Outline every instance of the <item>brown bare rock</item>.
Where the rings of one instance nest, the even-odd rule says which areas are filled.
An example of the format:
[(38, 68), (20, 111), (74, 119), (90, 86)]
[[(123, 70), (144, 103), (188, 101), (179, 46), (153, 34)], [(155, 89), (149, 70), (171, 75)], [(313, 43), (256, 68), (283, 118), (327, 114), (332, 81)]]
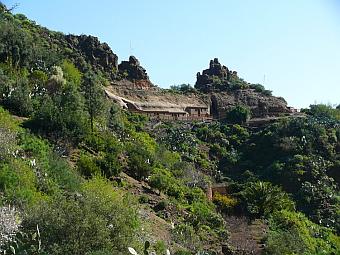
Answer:
[(140, 67), (140, 63), (136, 57), (132, 56), (130, 56), (129, 59), (129, 61), (122, 61), (121, 64), (119, 64), (118, 68), (120, 73), (127, 76), (125, 77), (130, 80), (149, 80), (149, 78), (147, 74), (145, 69), (141, 66)]
[(197, 80), (195, 86), (196, 89), (210, 96), (211, 104), (211, 113), (215, 119), (221, 119), (225, 118), (228, 111), (237, 105), (242, 105), (248, 107), (251, 111), (252, 118), (263, 118), (282, 115), (283, 114), (290, 113), (290, 109), (287, 107), (287, 103), (283, 98), (271, 96), (267, 91), (262, 91), (256, 90), (255, 84), (251, 84), (238, 77), (237, 72), (229, 70), (226, 66), (220, 64), (217, 58), (210, 61), (209, 68), (197, 73)]
[(145, 69), (141, 66), (139, 61), (136, 57), (132, 56), (130, 56), (128, 61), (123, 61), (119, 64), (118, 68), (120, 77), (129, 81), (133, 83), (133, 87), (136, 89), (141, 90), (147, 90), (154, 86), (149, 79), (149, 78)]
[[(65, 37), (69, 48), (76, 52), (78, 52), (85, 62), (89, 63), (94, 69), (98, 69), (105, 72), (112, 74), (112, 77), (114, 77), (114, 74), (118, 67), (118, 56), (112, 52), (111, 48), (109, 47), (107, 43), (101, 43), (97, 37), (84, 35), (77, 36), (75, 35), (66, 35)], [(80, 66), (81, 70), (85, 66)]]
[(229, 82), (232, 76), (237, 76), (237, 72), (233, 71), (231, 71), (225, 66), (219, 63), (218, 57), (213, 59), (214, 60), (210, 60), (209, 68), (202, 71), (202, 75), (199, 71), (197, 74), (197, 80), (195, 86), (195, 88), (203, 92), (209, 92), (219, 90), (223, 90), (223, 88), (227, 88)]

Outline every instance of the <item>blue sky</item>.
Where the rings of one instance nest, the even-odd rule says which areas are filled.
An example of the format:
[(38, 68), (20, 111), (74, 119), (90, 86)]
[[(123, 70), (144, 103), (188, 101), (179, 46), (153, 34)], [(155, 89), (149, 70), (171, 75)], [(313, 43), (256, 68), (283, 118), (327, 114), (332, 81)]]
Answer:
[(109, 44), (121, 61), (127, 59), (133, 53), (147, 70), (151, 80), (156, 84), (165, 88), (175, 84), (187, 83), (194, 84), (197, 72), (208, 67), (209, 60), (216, 57), (230, 69), (238, 71), (239, 76), (252, 83), (262, 83), (276, 95), (286, 98), (289, 104), (298, 108), (307, 106), (314, 103), (325, 103), (340, 104), (340, 1), (336, 0), (232, 0), (173, 0), (169, 1), (153, 0), (100, 0), (94, 1), (82, 0), (60, 0), (56, 1), (36, 0), (25, 1), (21, 0), (1, 0), (9, 6), (19, 2), (16, 12), (24, 13), (27, 17), (46, 27), (66, 33), (95, 35)]

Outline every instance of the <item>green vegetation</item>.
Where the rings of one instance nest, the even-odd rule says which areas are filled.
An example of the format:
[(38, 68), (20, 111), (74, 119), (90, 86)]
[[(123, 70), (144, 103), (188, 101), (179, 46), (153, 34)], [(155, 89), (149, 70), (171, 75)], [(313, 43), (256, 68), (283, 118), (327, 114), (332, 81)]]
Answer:
[[(225, 218), (243, 216), (250, 224), (255, 220), (262, 220), (269, 231), (260, 238), (264, 245), (263, 254), (336, 254), (340, 249), (340, 201), (339, 197), (340, 139), (339, 109), (323, 105), (313, 105), (305, 111), (305, 118), (288, 118), (256, 130), (241, 126), (249, 117), (249, 109), (238, 105), (228, 113), (228, 123), (170, 123), (152, 126), (144, 116), (123, 111), (104, 97), (103, 87), (110, 75), (91, 65), (87, 59), (68, 47), (63, 34), (50, 31), (37, 25), (22, 15), (13, 15), (0, 4), (0, 145), (0, 254), (127, 254), (129, 247), (135, 247), (138, 254), (149, 253), (166, 254), (168, 248), (174, 254), (215, 254), (221, 251), (221, 245), (229, 242), (233, 233)], [(229, 83), (234, 89), (251, 88), (260, 93), (270, 93), (258, 84), (251, 84), (234, 77)], [(217, 182), (225, 186), (227, 194), (215, 192), (210, 202), (206, 195), (206, 189)], [(194, 91), (188, 84), (171, 89), (185, 93)], [(240, 239), (240, 247), (246, 251), (246, 240)]]
[(197, 90), (189, 84), (182, 84), (180, 85), (174, 85), (170, 86), (170, 91), (182, 93), (188, 93), (197, 92)]
[(239, 105), (240, 106), (236, 106), (229, 111), (225, 119), (227, 121), (236, 124), (243, 124), (247, 122), (250, 118), (251, 114), (249, 108)]
[(303, 109), (302, 111), (307, 113), (317, 118), (327, 120), (327, 119), (336, 120), (340, 121), (340, 105), (335, 108), (332, 107), (332, 106), (320, 104), (315, 104), (317, 105), (310, 105), (310, 109)]

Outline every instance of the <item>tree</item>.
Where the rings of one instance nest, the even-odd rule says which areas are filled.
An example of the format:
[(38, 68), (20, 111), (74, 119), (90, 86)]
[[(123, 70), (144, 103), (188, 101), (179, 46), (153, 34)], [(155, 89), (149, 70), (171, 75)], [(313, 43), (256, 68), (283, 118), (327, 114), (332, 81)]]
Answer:
[(90, 122), (92, 133), (94, 130), (94, 119), (100, 115), (105, 108), (104, 94), (102, 89), (101, 86), (99, 78), (94, 72), (90, 71), (89, 71), (85, 74), (82, 86), (85, 98), (85, 105), (90, 117)]
[[(338, 110), (339, 108), (334, 109), (331, 105), (319, 104), (315, 104), (317, 105), (310, 105), (310, 109), (306, 109), (305, 111), (309, 114), (315, 117), (321, 118), (330, 119), (340, 120), (340, 114)], [(340, 106), (339, 104), (338, 108)]]
[(51, 95), (45, 95), (41, 100), (41, 104), (30, 121), (26, 123), (27, 126), (49, 136), (51, 138), (66, 138), (76, 143), (86, 136), (89, 130), (87, 123), (87, 114), (84, 110), (84, 100), (80, 92), (73, 86), (67, 86), (59, 92)]
[(151, 154), (143, 145), (139, 143), (135, 144), (130, 143), (127, 149), (128, 153), (128, 157), (127, 164), (128, 162), (129, 173), (134, 176), (138, 179), (140, 180), (144, 178), (148, 177), (151, 172), (154, 159), (154, 155)]
[(242, 124), (248, 121), (249, 120), (251, 115), (250, 112), (249, 108), (245, 107), (246, 106), (237, 105), (237, 106), (231, 109), (227, 114), (225, 121), (233, 123)]
[(180, 92), (185, 93), (195, 92), (195, 88), (194, 88), (189, 84), (183, 84), (179, 85), (171, 85), (170, 88), (171, 90)]
[(32, 36), (13, 22), (5, 21), (1, 17), (0, 30), (1, 31), (0, 38), (0, 58), (1, 62), (6, 62), (10, 64), (15, 68), (27, 66), (33, 60), (34, 50), (35, 46), (33, 42)]
[(273, 213), (269, 220), (269, 232), (267, 235), (266, 245), (264, 254), (270, 255), (303, 254), (338, 254), (340, 243), (339, 237), (335, 235), (328, 229), (320, 226), (309, 221), (307, 217), (301, 213), (284, 210)]
[(63, 71), (65, 79), (73, 84), (77, 87), (79, 87), (81, 83), (82, 77), (82, 73), (77, 69), (73, 63), (68, 60), (64, 60), (61, 65), (61, 67)]
[(27, 78), (27, 70), (23, 69), (10, 75), (6, 75), (0, 70), (0, 103), (4, 105), (8, 110), (17, 115), (24, 116), (29, 116), (33, 111), (33, 105), (34, 101), (33, 96), (32, 89)]

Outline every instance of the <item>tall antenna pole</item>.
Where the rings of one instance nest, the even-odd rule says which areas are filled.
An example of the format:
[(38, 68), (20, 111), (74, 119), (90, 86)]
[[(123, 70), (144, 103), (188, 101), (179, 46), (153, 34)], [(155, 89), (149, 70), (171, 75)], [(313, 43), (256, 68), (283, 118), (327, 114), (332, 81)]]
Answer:
[(266, 75), (264, 73), (263, 80), (263, 85), (265, 85), (266, 79)]

